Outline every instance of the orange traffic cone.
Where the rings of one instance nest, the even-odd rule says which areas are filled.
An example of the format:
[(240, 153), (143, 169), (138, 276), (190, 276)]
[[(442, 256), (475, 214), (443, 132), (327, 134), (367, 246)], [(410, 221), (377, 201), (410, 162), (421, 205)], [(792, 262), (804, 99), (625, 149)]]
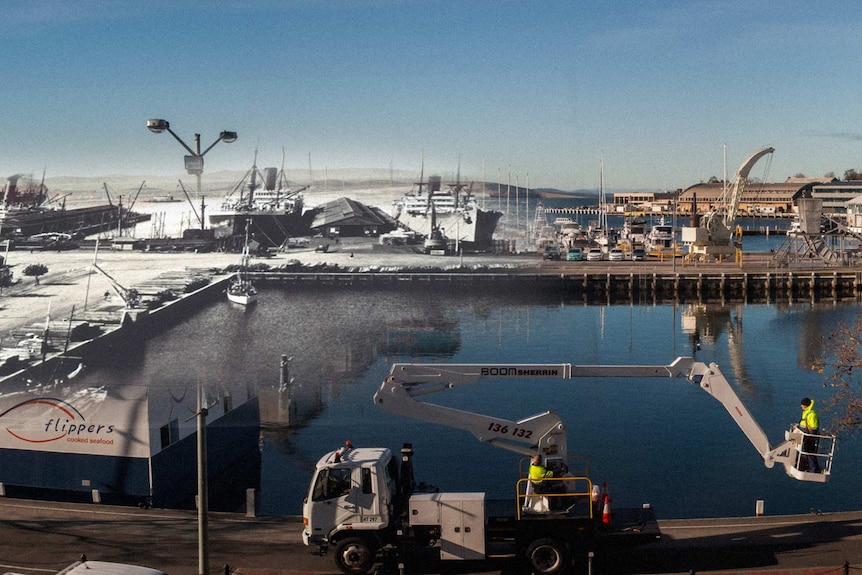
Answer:
[(605, 493), (603, 503), (602, 520), (603, 524), (607, 525), (611, 524), (610, 497), (607, 493)]

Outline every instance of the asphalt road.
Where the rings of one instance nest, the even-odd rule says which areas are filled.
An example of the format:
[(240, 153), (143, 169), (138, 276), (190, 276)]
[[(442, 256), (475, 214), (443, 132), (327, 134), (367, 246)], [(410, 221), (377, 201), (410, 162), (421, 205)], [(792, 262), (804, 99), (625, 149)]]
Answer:
[[(638, 548), (596, 555), (593, 567), (596, 574), (715, 572), (719, 571), (745, 572), (779, 569), (783, 573), (840, 573), (845, 561), (854, 569), (862, 568), (862, 512), (817, 515), (659, 521), (663, 540)], [(198, 571), (197, 512), (37, 502), (0, 498), (0, 569), (29, 575), (55, 573), (85, 553), (89, 559), (138, 564), (160, 569), (172, 575), (195, 575)], [(316, 555), (300, 542), (302, 525), (298, 518), (249, 517), (239, 514), (212, 513), (208, 521), (209, 573), (223, 573), (226, 565), (234, 572), (249, 575), (300, 575), (337, 573), (332, 557)], [(513, 559), (493, 562), (456, 562), (422, 561), (408, 566), (408, 573), (437, 574), (516, 573)]]

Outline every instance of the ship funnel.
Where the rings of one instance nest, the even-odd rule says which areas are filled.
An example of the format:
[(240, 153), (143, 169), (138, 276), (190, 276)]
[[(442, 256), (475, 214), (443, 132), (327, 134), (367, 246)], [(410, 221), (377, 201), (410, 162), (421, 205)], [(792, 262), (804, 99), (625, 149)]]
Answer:
[(270, 191), (275, 190), (276, 186), (277, 176), (278, 172), (277, 168), (270, 167), (264, 169), (264, 184), (265, 190)]
[(24, 174), (16, 174), (7, 178), (8, 185), (7, 183), (6, 189), (3, 200), (5, 203), (10, 204), (15, 203), (17, 198), (17, 182)]
[(442, 179), (441, 176), (429, 176), (429, 194), (432, 193), (437, 192), (441, 190), (441, 183)]

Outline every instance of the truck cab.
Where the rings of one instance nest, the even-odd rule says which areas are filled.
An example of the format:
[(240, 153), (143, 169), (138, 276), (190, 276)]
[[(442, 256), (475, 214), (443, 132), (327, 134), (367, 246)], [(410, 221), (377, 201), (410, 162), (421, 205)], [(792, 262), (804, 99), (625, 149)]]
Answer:
[(306, 545), (317, 545), (325, 549), (328, 545), (337, 543), (340, 533), (366, 532), (375, 540), (374, 532), (389, 527), (394, 497), (398, 494), (397, 479), (398, 466), (389, 448), (354, 448), (348, 443), (343, 448), (327, 453), (317, 462), (314, 476), (303, 503), (303, 540)]

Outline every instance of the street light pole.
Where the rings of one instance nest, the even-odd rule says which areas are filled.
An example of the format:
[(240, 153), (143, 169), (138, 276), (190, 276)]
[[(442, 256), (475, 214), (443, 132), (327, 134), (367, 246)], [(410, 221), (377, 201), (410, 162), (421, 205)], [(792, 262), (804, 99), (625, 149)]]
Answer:
[(199, 570), (198, 575), (209, 575), (208, 536), (208, 494), (207, 471), (206, 424), (207, 408), (204, 404), (203, 384), (198, 382), (197, 391), (197, 448), (198, 500), (198, 540)]
[[(185, 166), (187, 173), (196, 177), (196, 188), (199, 197), (201, 197), (201, 176), (203, 172), (204, 161), (203, 156), (212, 149), (215, 145), (221, 141), (228, 143), (236, 141), (237, 137), (237, 133), (232, 131), (222, 131), (217, 139), (208, 147), (201, 152), (200, 134), (194, 134), (194, 150), (190, 147), (171, 129), (168, 121), (163, 119), (151, 119), (147, 121), (147, 127), (151, 132), (159, 134), (166, 131), (172, 135), (188, 153), (184, 158)], [(201, 228), (205, 228), (203, 214), (201, 217)]]

